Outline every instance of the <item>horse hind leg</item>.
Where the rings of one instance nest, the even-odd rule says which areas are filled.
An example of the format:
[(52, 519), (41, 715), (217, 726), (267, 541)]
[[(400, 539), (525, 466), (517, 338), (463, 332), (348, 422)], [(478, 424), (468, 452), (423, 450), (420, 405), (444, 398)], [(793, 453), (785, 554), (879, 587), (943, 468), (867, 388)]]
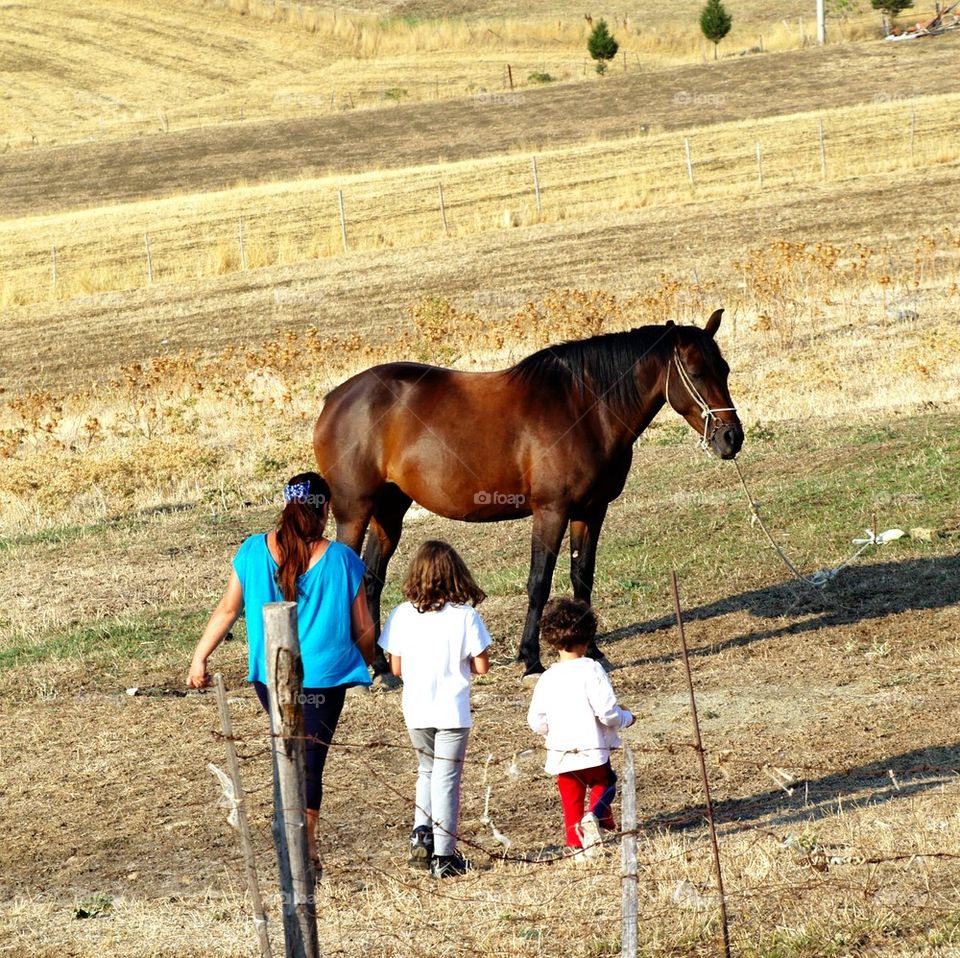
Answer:
[[(402, 532), (403, 520), (412, 500), (395, 486), (389, 485), (383, 490), (375, 506), (370, 522), (363, 558), (366, 569), (364, 582), (367, 599), (378, 639), (381, 631), (381, 597), (385, 582), (388, 565), (397, 548)], [(381, 648), (377, 644), (374, 665), (375, 684), (388, 687), (395, 687), (400, 683), (391, 675), (388, 662)]]

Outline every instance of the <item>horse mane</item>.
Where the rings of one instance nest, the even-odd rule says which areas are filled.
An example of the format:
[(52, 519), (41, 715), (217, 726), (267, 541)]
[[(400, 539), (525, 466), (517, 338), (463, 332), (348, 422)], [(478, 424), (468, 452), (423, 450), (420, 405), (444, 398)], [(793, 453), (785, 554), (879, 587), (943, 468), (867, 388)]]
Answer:
[(571, 340), (546, 347), (524, 358), (506, 371), (508, 376), (542, 393), (564, 396), (573, 392), (582, 400), (590, 391), (602, 399), (619, 415), (626, 415), (640, 404), (642, 399), (633, 372), (636, 363), (647, 356), (659, 353), (665, 338), (666, 326), (642, 326), (628, 331), (603, 334), (580, 340)]

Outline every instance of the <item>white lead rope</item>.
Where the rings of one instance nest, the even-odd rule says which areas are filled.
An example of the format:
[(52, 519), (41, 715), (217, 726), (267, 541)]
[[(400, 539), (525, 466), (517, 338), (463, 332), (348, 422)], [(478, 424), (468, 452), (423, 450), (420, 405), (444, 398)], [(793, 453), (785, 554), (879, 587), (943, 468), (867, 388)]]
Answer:
[(809, 576), (803, 575), (791, 561), (770, 533), (761, 516), (758, 507), (747, 486), (738, 459), (733, 459), (740, 482), (749, 504), (752, 518), (760, 527), (772, 547), (797, 580), (809, 587), (818, 590), (822, 589), (844, 569), (857, 559), (864, 551), (872, 546), (885, 544), (901, 537), (906, 533), (897, 528), (889, 529), (879, 534), (871, 529), (865, 529), (865, 537), (853, 539), (853, 544), (860, 546), (849, 557), (837, 566), (831, 569), (820, 570)]
[[(820, 590), (871, 546), (882, 545), (905, 535), (902, 530), (894, 528), (878, 534), (872, 529), (865, 530), (865, 537), (854, 539), (853, 544), (859, 546), (847, 559), (832, 569), (819, 570), (808, 577), (800, 572), (773, 537), (761, 517), (758, 506), (748, 488), (738, 460), (734, 458), (734, 462), (740, 482), (749, 504), (753, 522), (758, 524), (772, 547), (795, 578), (810, 588)], [(709, 450), (708, 430), (710, 423), (716, 419), (716, 412), (736, 412), (736, 407), (711, 408), (699, 393), (685, 369), (675, 348), (671, 363), (668, 364), (665, 386), (665, 400), (669, 403), (670, 367), (675, 364), (681, 381), (691, 397), (700, 409), (704, 424), (704, 432), (698, 443), (702, 449)]]

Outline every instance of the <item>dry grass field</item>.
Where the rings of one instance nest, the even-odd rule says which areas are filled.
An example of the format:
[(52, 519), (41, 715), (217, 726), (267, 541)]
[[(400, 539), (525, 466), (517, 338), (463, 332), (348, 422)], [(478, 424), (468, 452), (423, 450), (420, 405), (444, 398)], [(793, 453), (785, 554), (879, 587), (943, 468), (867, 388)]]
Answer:
[[(718, 123), (837, 109), (855, 104), (900, 106), (904, 125), (916, 98), (958, 92), (952, 78), (960, 41), (957, 33), (939, 38), (934, 44), (857, 43), (646, 71), (610, 74), (601, 84), (552, 84), (510, 92), (505, 82), (458, 93), (459, 99), (448, 103), (399, 103), (373, 113), (349, 111), (328, 115), (239, 121), (102, 142), (94, 138), (66, 145), (40, 144), (27, 151), (11, 150), (0, 154), (0, 175), (7, 187), (0, 196), (0, 217), (9, 218), (229, 189), (238, 185), (400, 168), (629, 138), (641, 132), (677, 131)], [(28, 91), (15, 87), (6, 103), (35, 114), (37, 109)], [(169, 83), (157, 76), (150, 89), (169, 89)]]
[[(902, 528), (904, 537), (866, 552), (820, 592), (795, 581), (760, 535), (731, 464), (703, 458), (687, 425), (665, 411), (640, 440), (626, 491), (612, 507), (600, 549), (595, 597), (618, 694), (640, 717), (627, 736), (638, 762), (641, 955), (680, 958), (718, 954), (717, 903), (667, 577), (678, 572), (720, 834), (734, 954), (751, 958), (960, 955), (957, 697), (960, 505), (960, 245), (954, 64), (959, 36), (899, 45), (865, 42), (799, 49), (802, 5), (743, 2), (723, 54), (763, 41), (767, 54), (703, 64), (691, 2), (607, 16), (644, 73), (585, 78), (563, 62), (581, 63), (586, 11), (567, 2), (365, 2), (349, 10), (243, 1), (36, 4), (0, 6), (0, 67), (10, 76), (0, 110), (7, 151), (0, 155), (0, 547), (0, 951), (13, 956), (255, 956), (240, 854), (206, 763), (225, 764), (212, 695), (182, 694), (187, 659), (240, 540), (272, 523), (283, 477), (310, 465), (309, 433), (326, 389), (354, 371), (387, 358), (410, 358), (472, 369), (500, 368), (547, 342), (670, 319), (701, 323), (717, 305), (727, 309), (719, 336), (747, 439), (739, 461), (765, 522), (804, 574), (841, 565), (864, 529)], [(460, 841), (477, 870), (443, 886), (406, 869), (404, 852), (415, 774), (395, 694), (351, 694), (330, 766), (322, 822), (325, 874), (319, 893), (321, 954), (345, 956), (610, 956), (620, 954), (619, 846), (586, 866), (557, 858), (560, 806), (524, 717), (528, 697), (512, 659), (523, 620), (529, 520), (497, 527), (455, 524), (412, 509), (384, 600), (397, 601), (399, 572), (425, 536), (455, 543), (490, 596), (481, 609), (494, 637), (494, 670), (477, 684)], [(244, 681), (243, 626), (215, 659), (229, 686), (276, 955), (282, 951), (264, 720)], [(568, 82), (501, 96), (506, 62), (520, 79), (542, 66)], [(338, 250), (335, 190), (345, 190), (351, 250)], [(544, 209), (533, 208), (530, 153), (537, 152)], [(682, 137), (692, 143), (697, 188), (685, 182)], [(143, 232), (151, 233), (155, 282), (145, 283)], [(446, 187), (448, 236), (434, 205), (438, 180)], [(876, 14), (845, 27), (855, 40), (875, 29)], [(827, 175), (819, 168), (818, 119), (826, 131)], [(237, 227), (244, 216), (247, 269), (240, 268)], [(757, 184), (755, 142), (763, 144), (764, 186)], [(392, 84), (409, 91), (397, 103), (378, 95)], [(51, 285), (51, 247), (58, 247), (58, 285)]]
[[(587, 27), (582, 9), (553, 3), (466, 19), (455, 11), (353, 10), (317, 5), (251, 0), (216, 2), (116, 0), (60, 0), (55, 5), (29, 0), (3, 8), (0, 59), (8, 93), (0, 107), (0, 127), (7, 150), (96, 138), (115, 139), (260, 118), (279, 119), (415, 100), (446, 98), (502, 87), (507, 63), (511, 64), (518, 84), (526, 86), (531, 72), (548, 73), (558, 81), (581, 80), (593, 70), (583, 64)], [(666, 14), (610, 16), (632, 69), (702, 61), (708, 54), (696, 24), (698, 4), (687, 0)], [(775, 11), (753, 0), (739, 15), (723, 50), (734, 54), (762, 43), (767, 51), (803, 47), (814, 31), (806, 8), (794, 0)], [(837, 40), (877, 35), (880, 19), (875, 15), (836, 23), (833, 34)]]

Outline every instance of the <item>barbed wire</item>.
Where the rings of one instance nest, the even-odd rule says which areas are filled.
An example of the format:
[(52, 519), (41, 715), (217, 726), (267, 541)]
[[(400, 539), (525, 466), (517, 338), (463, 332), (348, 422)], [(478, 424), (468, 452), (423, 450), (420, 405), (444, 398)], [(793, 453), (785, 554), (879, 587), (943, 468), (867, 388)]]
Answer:
[[(835, 765), (819, 762), (777, 762), (768, 757), (737, 756), (726, 747), (709, 753), (719, 769), (728, 764), (763, 769), (778, 770), (789, 775), (789, 770), (823, 772), (835, 775), (850, 774), (857, 766), (852, 763)], [(553, 749), (543, 744), (532, 744), (511, 752), (510, 756), (497, 756), (489, 754), (484, 758), (466, 756), (455, 760), (438, 757), (436, 761), (450, 761), (468, 765), (516, 768), (517, 760), (534, 752), (553, 752), (566, 756), (580, 754), (578, 749)], [(326, 742), (316, 736), (288, 736), (281, 736), (289, 740), (323, 744), (332, 749), (347, 751), (370, 751), (391, 749), (416, 753), (423, 752), (408, 742), (393, 742), (383, 739), (375, 739), (365, 742), (337, 740)], [(632, 742), (627, 743), (634, 754), (675, 755), (685, 751), (697, 751), (693, 742), (671, 742), (660, 745), (645, 745)], [(902, 774), (935, 773), (960, 775), (960, 766), (938, 765), (925, 763), (900, 770)], [(230, 736), (230, 741), (247, 743), (254, 739), (279, 737), (269, 730), (261, 732)], [(242, 754), (238, 752), (238, 758), (248, 760), (271, 754), (271, 747), (267, 746), (254, 752)], [(868, 773), (861, 770), (860, 774), (889, 778), (889, 769), (882, 772)], [(223, 733), (215, 729), (210, 731), (215, 740), (227, 741)], [(608, 747), (611, 752), (623, 751), (624, 745)], [(793, 781), (804, 781), (792, 775)], [(883, 761), (879, 759), (873, 764), (880, 765)]]
[[(532, 865), (549, 865), (574, 857), (570, 851), (554, 855), (535, 855), (509, 852), (507, 848), (491, 849), (481, 842), (461, 833), (455, 838), (472, 850), (498, 862)], [(482, 757), (453, 759), (435, 756), (434, 761), (457, 761), (484, 769), (483, 787), (487, 787), (487, 772), (492, 768), (507, 768), (510, 780), (519, 777), (518, 759), (537, 753), (546, 753), (552, 750), (541, 744), (499, 756), (489, 753)], [(604, 841), (605, 845), (616, 844), (625, 835), (648, 836), (652, 827), (660, 826), (668, 828), (688, 825), (704, 821), (702, 808), (685, 813), (649, 817), (644, 825), (632, 830), (611, 832)], [(354, 760), (361, 760), (364, 753), (388, 750), (396, 750), (416, 755), (423, 751), (412, 744), (376, 738), (368, 741), (335, 740), (328, 744), (331, 750), (350, 753)], [(881, 854), (861, 849), (855, 860), (846, 861), (841, 864), (876, 864), (922, 858), (955, 859), (960, 855), (951, 851), (910, 849)], [(721, 757), (713, 759), (720, 765), (734, 764), (759, 770), (775, 770), (784, 775), (790, 774), (768, 758), (730, 755), (726, 750)], [(406, 803), (409, 799), (408, 790), (395, 785), (374, 762), (362, 761), (365, 772), (376, 780), (380, 786)], [(629, 745), (635, 753), (658, 755), (675, 755), (695, 750), (693, 743), (675, 742), (657, 746)], [(852, 774), (853, 765), (830, 766), (824, 763), (789, 763), (790, 768), (799, 771), (825, 772), (837, 776)], [(901, 775), (912, 774), (960, 775), (960, 766), (923, 764), (900, 770)], [(718, 816), (718, 825), (756, 831), (763, 836), (779, 838), (770, 829), (751, 825), (734, 818), (725, 818), (721, 812)], [(883, 770), (879, 760), (875, 771), (857, 770), (858, 777), (890, 779), (890, 788), (899, 786), (890, 768)], [(276, 738), (271, 730), (230, 736), (232, 741), (246, 743)], [(735, 799), (739, 810), (771, 803), (770, 794)], [(651, 868), (688, 854), (689, 848), (660, 858), (652, 858), (641, 863)], [(237, 755), (246, 762), (269, 756), (272, 746)], [(272, 788), (271, 782), (245, 789), (248, 795)], [(212, 730), (212, 737), (219, 742), (227, 738), (220, 731)], [(320, 741), (314, 736), (287, 737), (305, 741)], [(775, 783), (789, 795), (793, 792), (775, 778)], [(794, 789), (803, 779), (792, 779)], [(199, 801), (190, 805), (195, 807), (207, 803)], [(576, 754), (575, 750), (564, 750), (564, 754)]]
[[(741, 839), (728, 854), (737, 866), (740, 883), (726, 888), (721, 900), (709, 879), (711, 850), (707, 837), (705, 810), (698, 806), (646, 817), (638, 827), (605, 833), (595, 859), (582, 868), (575, 851), (524, 837), (512, 839), (499, 832), (490, 811), (491, 790), (513, 785), (533, 774), (533, 765), (552, 753), (577, 754), (578, 750), (552, 750), (542, 741), (504, 749), (475, 748), (462, 759), (433, 756), (434, 762), (459, 761), (468, 770), (466, 788), (480, 791), (483, 815), (453, 830), (454, 841), (476, 863), (467, 875), (450, 884), (408, 871), (405, 840), (392, 851), (360, 844), (334, 860), (330, 901), (336, 909), (341, 948), (332, 953), (351, 953), (343, 938), (337, 883), (355, 881), (365, 889), (372, 877), (385, 892), (385, 907), (406, 917), (403, 902), (414, 894), (422, 907), (429, 900), (472, 907), (469, 928), (458, 927), (446, 907), (429, 925), (430, 944), (391, 928), (389, 948), (413, 956), (450, 952), (473, 956), (489, 955), (489, 934), (496, 935), (502, 909), (517, 913), (537, 936), (548, 932), (566, 895), (595, 894), (597, 877), (615, 867), (612, 853), (627, 836), (638, 839), (636, 923), (656, 937), (665, 923), (694, 921), (706, 934), (723, 907), (752, 922), (766, 920), (790, 902), (805, 907), (827, 891), (842, 908), (855, 902), (882, 902), (885, 915), (893, 914), (888, 898), (906, 889), (910, 902), (900, 921), (947, 914), (950, 863), (960, 858), (958, 850), (917, 843), (864, 842), (859, 832), (830, 845), (805, 830), (798, 835), (775, 827), (785, 797), (819, 819), (829, 803), (860, 811), (866, 806), (856, 792), (873, 790), (881, 779), (887, 799), (918, 786), (908, 775), (926, 776), (918, 785), (927, 788), (960, 776), (960, 766), (922, 761), (922, 753), (852, 762), (792, 761), (782, 753), (763, 753), (728, 742), (715, 751), (699, 750), (727, 780), (732, 768), (769, 779), (772, 787), (758, 794), (728, 798), (718, 803), (716, 821), (726, 842), (738, 835)], [(326, 744), (353, 781), (369, 783), (349, 796), (356, 814), (380, 817), (390, 830), (400, 825), (391, 808), (402, 807), (401, 819), (411, 813), (411, 781), (398, 782), (393, 754), (409, 755), (411, 778), (421, 753), (428, 752), (397, 736), (338, 737)], [(258, 726), (230, 736), (231, 744), (244, 746), (240, 760), (249, 767), (268, 760), (279, 734)], [(668, 741), (656, 743), (627, 743), (635, 755), (675, 759), (678, 769), (689, 756), (691, 777), (697, 748), (693, 742)], [(618, 937), (623, 917), (611, 897), (595, 915), (595, 934)], [(262, 812), (271, 799), (261, 795), (255, 823), (257, 845), (272, 846), (273, 828)], [(562, 881), (539, 881), (545, 867), (561, 867)], [(270, 780), (245, 791), (259, 794), (272, 787)], [(491, 881), (485, 877), (505, 869), (510, 878)], [(210, 730), (213, 742), (227, 743), (222, 731)], [(297, 743), (322, 742), (317, 736), (299, 735)], [(240, 855), (227, 861), (241, 868)], [(753, 860), (763, 871), (751, 872)]]

